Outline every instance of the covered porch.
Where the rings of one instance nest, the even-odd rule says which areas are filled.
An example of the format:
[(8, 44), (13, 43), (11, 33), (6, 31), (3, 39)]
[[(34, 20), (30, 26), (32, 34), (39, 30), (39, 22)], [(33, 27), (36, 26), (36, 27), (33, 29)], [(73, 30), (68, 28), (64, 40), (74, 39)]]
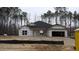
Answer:
[(45, 28), (31, 28), (33, 32), (33, 36), (47, 36), (47, 29)]

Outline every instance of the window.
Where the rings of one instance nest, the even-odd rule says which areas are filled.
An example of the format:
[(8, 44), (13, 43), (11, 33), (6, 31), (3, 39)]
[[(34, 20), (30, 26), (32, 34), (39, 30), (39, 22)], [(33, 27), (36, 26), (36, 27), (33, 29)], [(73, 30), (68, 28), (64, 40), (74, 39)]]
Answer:
[(25, 30), (23, 30), (22, 33), (22, 35), (27, 35), (27, 31)]

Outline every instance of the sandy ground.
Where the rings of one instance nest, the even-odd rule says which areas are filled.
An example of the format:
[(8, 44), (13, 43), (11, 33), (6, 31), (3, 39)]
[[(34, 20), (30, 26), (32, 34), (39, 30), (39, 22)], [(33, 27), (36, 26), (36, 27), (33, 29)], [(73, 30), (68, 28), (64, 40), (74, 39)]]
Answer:
[(67, 46), (59, 45), (46, 44), (0, 44), (0, 50), (3, 51), (74, 51), (73, 47), (68, 46), (70, 47)]
[(64, 45), (60, 45), (48, 44), (0, 44), (0, 51), (74, 51), (74, 47), (73, 49), (74, 45), (75, 47), (75, 43), (74, 39), (67, 38), (61, 37), (23, 37), (15, 36), (11, 36), (3, 37), (5, 36), (0, 36), (0, 40), (39, 40), (37, 41), (42, 40), (47, 40), (51, 41), (49, 40), (55, 41), (53, 40), (58, 41), (64, 41)]

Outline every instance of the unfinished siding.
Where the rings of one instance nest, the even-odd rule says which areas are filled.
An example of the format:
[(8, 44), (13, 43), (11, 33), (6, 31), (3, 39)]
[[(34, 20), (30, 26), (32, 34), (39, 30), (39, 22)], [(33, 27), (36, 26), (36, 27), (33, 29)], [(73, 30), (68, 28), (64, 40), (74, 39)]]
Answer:
[(49, 37), (53, 37), (52, 34), (53, 31), (61, 32), (65, 32), (64, 33), (65, 36), (63, 37), (68, 37), (66, 28), (64, 26), (58, 25), (54, 25), (56, 26), (52, 26), (51, 29), (50, 28), (47, 32), (47, 34)]
[[(28, 27), (22, 27), (19, 31), (19, 36), (33, 36), (33, 31)], [(22, 35), (22, 31), (25, 30), (27, 31), (27, 35)]]
[(48, 36), (51, 37), (53, 37), (52, 34), (53, 31), (61, 32), (65, 32), (65, 37), (69, 37), (67, 35), (67, 30), (49, 30), (48, 32)]
[[(28, 25), (22, 26), (19, 30), (19, 36), (41, 36), (54, 37), (68, 37), (67, 30), (68, 29), (64, 28), (66, 27), (59, 24), (52, 25), (39, 21), (37, 22), (35, 22), (34, 25), (32, 25), (26, 26)], [(42, 34), (40, 34), (40, 30), (43, 30), (45, 32)], [(24, 34), (23, 35), (23, 33), (24, 33)], [(28, 34), (25, 34), (26, 33)]]

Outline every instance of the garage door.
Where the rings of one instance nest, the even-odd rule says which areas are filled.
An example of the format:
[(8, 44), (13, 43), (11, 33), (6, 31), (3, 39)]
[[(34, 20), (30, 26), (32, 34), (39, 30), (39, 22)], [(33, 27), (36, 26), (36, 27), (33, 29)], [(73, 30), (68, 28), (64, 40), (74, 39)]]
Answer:
[(63, 31), (53, 31), (52, 34), (52, 36), (59, 37), (64, 37), (65, 36), (65, 32)]

